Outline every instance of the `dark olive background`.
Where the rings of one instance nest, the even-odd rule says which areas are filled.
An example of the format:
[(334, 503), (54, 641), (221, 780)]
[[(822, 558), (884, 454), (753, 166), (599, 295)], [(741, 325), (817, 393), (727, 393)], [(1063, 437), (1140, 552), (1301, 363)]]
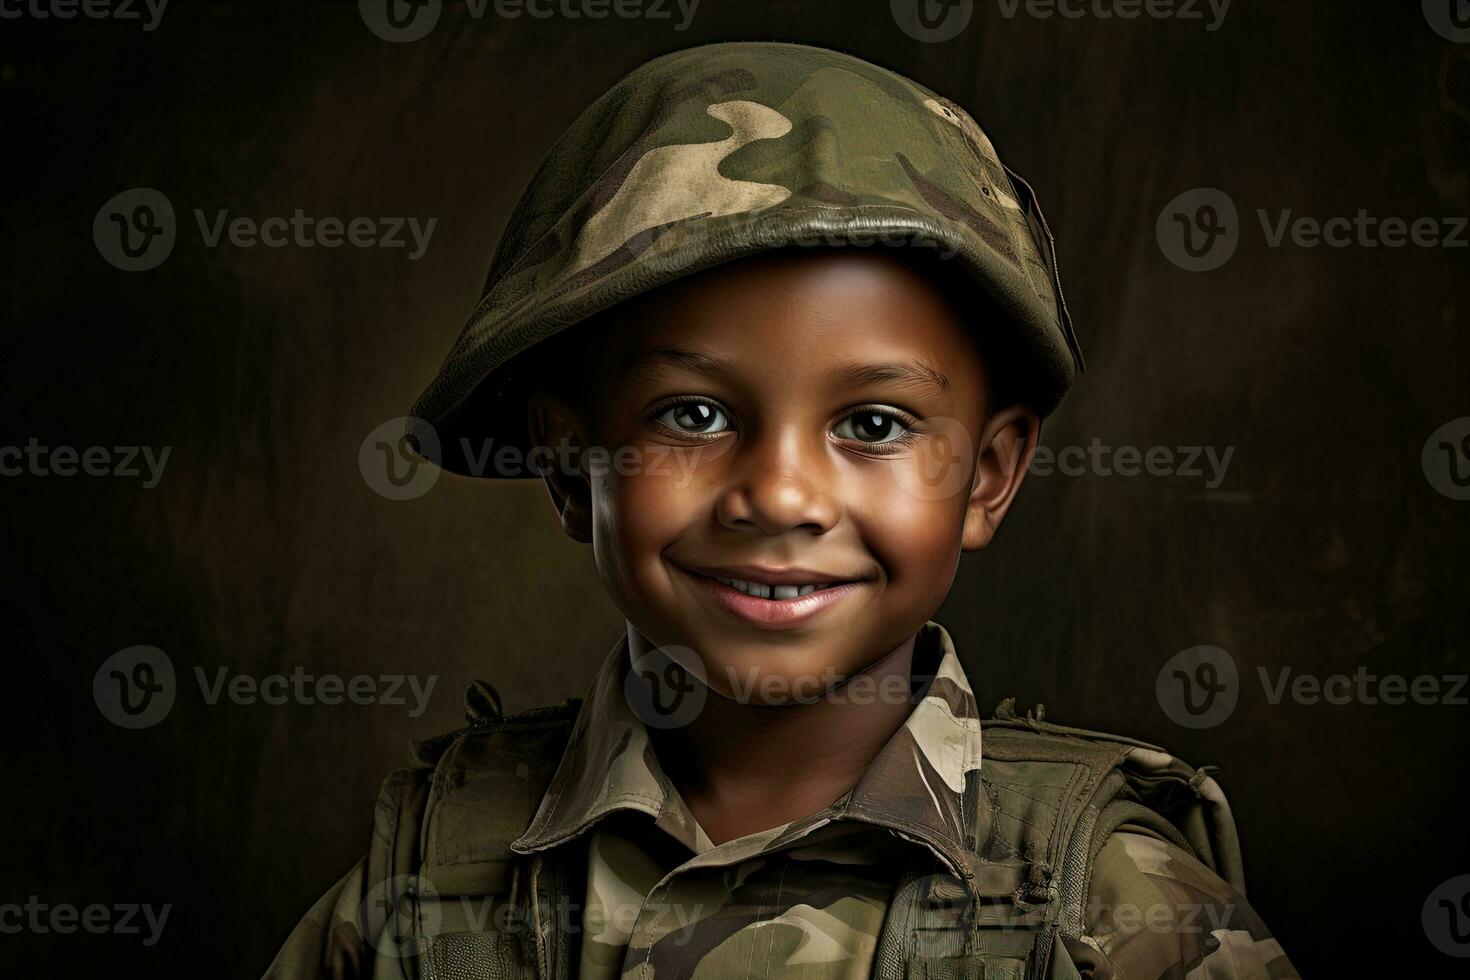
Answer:
[[(366, 848), (377, 781), (406, 758), (407, 740), (456, 726), (465, 682), (490, 678), (517, 709), (579, 693), (621, 626), (584, 550), (560, 536), (540, 486), (445, 478), (414, 502), (386, 501), (359, 474), (358, 445), (378, 423), (404, 414), (471, 310), (502, 224), (543, 151), (584, 105), (647, 56), (712, 39), (791, 39), (839, 47), (909, 74), (968, 107), (1038, 192), (1059, 240), (1062, 275), (1091, 368), (1043, 433), (1046, 445), (1235, 446), (1226, 482), (1212, 492), (1197, 478), (1033, 477), (994, 548), (966, 559), (942, 613), (987, 708), (1006, 694), (1046, 704), (1049, 718), (1160, 742), (1195, 764), (1216, 763), (1242, 826), (1252, 900), (1306, 975), (1449, 973), (1420, 928), (1421, 905), (1435, 885), (1470, 870), (1462, 795), (1470, 707), (1269, 704), (1255, 671), (1465, 673), (1470, 504), (1437, 494), (1421, 471), (1420, 450), (1436, 427), (1470, 413), (1470, 267), (1465, 250), (1266, 247), (1255, 208), (1315, 215), (1465, 215), (1470, 147), (1470, 50), (1431, 33), (1417, 5), (1237, 1), (1217, 32), (1196, 21), (1005, 18), (987, 1), (959, 39), (923, 45), (896, 29), (885, 4), (703, 1), (687, 32), (666, 21), (472, 20), (455, 4), (427, 40), (394, 46), (369, 33), (352, 3), (282, 8), (175, 0), (154, 33), (110, 21), (0, 20), (5, 125), (7, 313), (0, 445), (172, 445), (165, 480), (4, 477), (5, 781), (0, 901), (171, 903), (162, 943), (144, 950), (135, 936), (0, 936), (0, 959), (59, 975), (258, 976), (296, 919)], [(437, 216), (429, 254), (411, 263), (402, 251), (204, 248), (192, 223), (192, 208), (246, 215)], [(191, 680), (194, 665), (252, 673), (437, 673), (432, 708), (206, 705)], [(106, 722), (91, 701), (91, 678), (106, 656), (137, 643), (164, 648), (182, 675), (180, 702), (156, 728), (126, 732)], [(1223, 726), (1194, 732), (1170, 723), (1154, 698), (1155, 675), (1174, 652), (1207, 642), (1230, 650), (1245, 677), (1239, 708)], [(106, 265), (91, 242), (92, 217), (110, 196), (137, 185), (161, 189), (181, 216), (179, 246), (159, 269), (129, 274)], [(1198, 185), (1226, 189), (1246, 226), (1235, 258), (1210, 274), (1177, 270), (1155, 244), (1154, 219), (1169, 199)]]

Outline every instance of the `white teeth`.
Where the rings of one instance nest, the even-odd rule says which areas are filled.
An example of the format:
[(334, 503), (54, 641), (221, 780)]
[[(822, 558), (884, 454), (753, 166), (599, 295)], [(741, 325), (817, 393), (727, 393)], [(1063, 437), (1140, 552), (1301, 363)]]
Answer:
[(767, 599), (786, 600), (808, 595), (818, 590), (830, 587), (830, 583), (822, 583), (802, 585), (772, 585), (751, 581), (715, 577), (716, 580), (746, 594)]

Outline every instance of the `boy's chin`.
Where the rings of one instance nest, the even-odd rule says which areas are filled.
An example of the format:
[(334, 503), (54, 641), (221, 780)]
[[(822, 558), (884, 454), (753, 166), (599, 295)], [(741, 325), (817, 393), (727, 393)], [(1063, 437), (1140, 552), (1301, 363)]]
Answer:
[(730, 640), (706, 643), (699, 653), (708, 686), (715, 692), (735, 702), (764, 705), (789, 705), (818, 700), (879, 661), (890, 651), (886, 649), (868, 649), (845, 637), (788, 635), (773, 643), (770, 637), (761, 637), (759, 641)]

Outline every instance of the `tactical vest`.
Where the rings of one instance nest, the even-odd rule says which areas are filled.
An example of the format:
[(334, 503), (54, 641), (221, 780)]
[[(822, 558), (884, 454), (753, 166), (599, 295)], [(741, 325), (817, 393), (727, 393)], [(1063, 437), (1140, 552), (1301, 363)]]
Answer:
[[(1151, 831), (1183, 847), (1244, 895), (1239, 844), (1228, 803), (1206, 768), (1195, 770), (1154, 745), (1045, 722), (1041, 708), (1020, 717), (1009, 698), (983, 723), (982, 785), (991, 807), (985, 839), (977, 843), (974, 879), (962, 881), (918, 848), (899, 881), (874, 952), (873, 976), (885, 980), (1067, 980), (1080, 977), (1066, 946), (1081, 939), (1094, 859), (1111, 833), (1123, 826)], [(415, 767), (390, 774), (380, 794), (368, 871), (365, 934), (376, 950), (374, 980), (572, 980), (575, 921), (569, 917), (569, 884), (580, 869), (566, 867), (566, 847), (526, 857), (509, 848), (528, 826), (560, 761), (581, 700), (505, 717), (493, 688), (477, 683), (466, 695), (468, 727), (415, 745)]]

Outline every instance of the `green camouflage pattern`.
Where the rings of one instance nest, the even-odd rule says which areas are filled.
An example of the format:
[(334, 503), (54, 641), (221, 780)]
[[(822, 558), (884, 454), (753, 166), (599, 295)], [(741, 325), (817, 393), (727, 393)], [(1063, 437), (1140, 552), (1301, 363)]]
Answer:
[[(922, 845), (953, 870), (971, 864), (963, 798), (980, 766), (980, 714), (966, 678), (942, 628), (929, 623), (919, 642), (939, 652), (935, 678), (905, 723), (867, 769), (853, 789), (828, 808), (805, 818), (717, 845), (711, 843), (660, 768), (644, 725), (624, 696), (627, 651), (617, 650), (598, 675), (570, 740), (577, 750), (568, 752), (527, 832), (511, 848), (530, 855), (567, 843), (614, 813), (625, 811), (651, 818), (653, 835), (633, 822), (634, 833), (598, 832), (590, 835), (580, 979), (762, 976), (865, 977), (899, 867), (909, 848)], [(899, 840), (888, 828), (901, 829), (912, 841)]]
[[(704, 834), (653, 755), (647, 728), (626, 700), (623, 682), (630, 663), (625, 639), (618, 641), (599, 672), (533, 818), (510, 848), (532, 861), (568, 860), (586, 868), (579, 895), (539, 898), (546, 906), (568, 899), (581, 918), (566, 925), (580, 947), (565, 971), (498, 972), (490, 966), (472, 976), (569, 976), (581, 980), (697, 978), (855, 978), (875, 976), (874, 954), (900, 871), (918, 856), (963, 877), (976, 871), (975, 843), (966, 833), (974, 817), (982, 766), (982, 734), (976, 700), (946, 631), (931, 621), (921, 631), (915, 660), (936, 664), (935, 679), (904, 725), (874, 759), (852, 790), (819, 813), (715, 846)], [(1185, 850), (1140, 828), (1126, 826), (1110, 836), (1095, 861), (1080, 939), (1064, 939), (1066, 955), (1083, 977), (1278, 980), (1298, 976), (1280, 946), (1242, 896)], [(399, 826), (401, 788), (389, 782), (379, 809), (373, 852), (309, 912), (267, 973), (268, 980), (361, 980), (404, 976), (409, 959), (384, 955), (385, 908), (396, 903), (383, 889), (387, 854), (420, 837), (417, 826)]]
[(876, 247), (917, 246), (959, 263), (1010, 317), (1006, 328), (1018, 331), (1017, 386), (1043, 415), (1055, 407), (1081, 367), (1081, 356), (1061, 294), (1050, 233), (1028, 187), (1003, 166), (989, 137), (959, 105), (902, 76), (846, 54), (797, 44), (741, 42), (701, 46), (665, 55), (632, 72), (586, 110), (550, 150), (508, 222), (476, 311), (412, 413), (436, 428), (446, 469), (483, 474), (469, 446), (525, 446), (523, 398), (526, 378), (517, 378), (514, 357), (564, 328), (656, 286), (741, 256), (788, 246)]
[(936, 671), (923, 699), (851, 791), (829, 809), (793, 823), (713, 848), (701, 837), (696, 822), (656, 761), (646, 726), (625, 698), (624, 679), (629, 663), (625, 645), (615, 649), (597, 676), (569, 741), (578, 748), (565, 756), (527, 832), (511, 846), (517, 853), (532, 854), (571, 839), (604, 816), (619, 810), (637, 811), (654, 818), (654, 825), (706, 861), (739, 862), (795, 843), (813, 829), (834, 820), (851, 819), (901, 830), (930, 847), (938, 858), (957, 873), (973, 860), (965, 841), (973, 822), (962, 815), (973, 811), (963, 800), (970, 774), (980, 770), (980, 714), (965, 675), (943, 628), (932, 622), (922, 629), (917, 647), (935, 650)]
[(1086, 977), (1112, 978), (1175, 977), (1185, 980), (1213, 980), (1217, 978), (1294, 978), (1298, 975), (1280, 945), (1244, 898), (1194, 857), (1173, 844), (1150, 834), (1119, 832), (1112, 835), (1097, 856), (1081, 950), (1074, 946), (1069, 952)]

